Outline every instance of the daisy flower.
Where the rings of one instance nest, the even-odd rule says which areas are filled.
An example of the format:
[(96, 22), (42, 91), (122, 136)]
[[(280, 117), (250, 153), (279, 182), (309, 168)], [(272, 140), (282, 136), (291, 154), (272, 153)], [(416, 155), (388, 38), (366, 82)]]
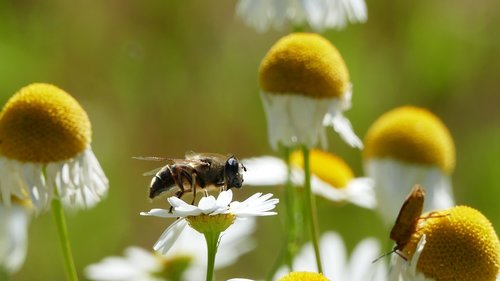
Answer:
[(6, 104), (0, 114), (0, 190), (4, 205), (9, 206), (11, 202), (11, 197), (15, 196), (22, 199), (29, 198), (38, 212), (46, 210), (54, 197), (59, 197), (65, 206), (86, 208), (91, 207), (101, 200), (106, 194), (108, 187), (108, 181), (91, 149), (91, 125), (86, 113), (76, 100), (60, 88), (49, 84), (36, 83), (27, 86), (18, 91)]
[(280, 143), (287, 147), (301, 144), (310, 148), (316, 146), (319, 142), (324, 148), (326, 144), (326, 136), (324, 126), (332, 126), (350, 146), (361, 148), (362, 143), (352, 130), (349, 120), (343, 116), (343, 112), (351, 107), (351, 85), (347, 68), (339, 52), (328, 40), (317, 34), (309, 33), (293, 33), (280, 39), (269, 51), (261, 62), (259, 73), (261, 95), (268, 123), (269, 143), (275, 151)]
[[(311, 185), (313, 193), (326, 199), (335, 202), (350, 202), (361, 207), (373, 209), (376, 205), (376, 202), (373, 187), (373, 181), (369, 178), (355, 178), (352, 170), (344, 160), (334, 154), (324, 151), (316, 149), (311, 149), (310, 153), (311, 173)], [(287, 164), (279, 158), (271, 156), (263, 156), (241, 160), (248, 169), (245, 175), (245, 184), (258, 186), (285, 185), (287, 180)], [(291, 166), (292, 164), (291, 178), (292, 184), (301, 188), (304, 184), (304, 162), (302, 152), (297, 150), (291, 154)]]
[(7, 272), (8, 274), (12, 274), (18, 271), (24, 262), (27, 250), (27, 232), (31, 214), (31, 207), (27, 202), (23, 202), (13, 197), (11, 207), (7, 207), (0, 203), (0, 272)]
[(345, 27), (348, 22), (357, 23), (364, 23), (367, 19), (367, 8), (364, 0), (240, 0), (237, 5), (237, 15), (245, 21), (245, 23), (253, 27), (259, 32), (264, 32), (271, 28), (282, 29), (286, 24), (299, 25), (306, 23), (315, 31), (321, 31), (328, 28), (333, 28), (340, 29)]
[(478, 211), (466, 206), (457, 206), (452, 208), (422, 215), (416, 230), (412, 235), (410, 240), (401, 252), (408, 257), (408, 262), (397, 255), (393, 255), (390, 280), (418, 280), (427, 281), (440, 280), (493, 281), (498, 280), (500, 269), (500, 242), (496, 233), (488, 219)]
[(213, 275), (215, 263), (215, 258), (219, 244), (220, 235), (225, 231), (234, 223), (236, 219), (243, 219), (251, 217), (276, 215), (276, 212), (272, 212), (279, 200), (274, 198), (271, 200), (272, 194), (261, 195), (263, 193), (257, 193), (242, 202), (235, 201), (231, 203), (233, 195), (231, 189), (220, 193), (217, 199), (212, 196), (204, 197), (199, 201), (198, 206), (191, 205), (174, 196), (167, 199), (173, 209), (172, 213), (163, 209), (152, 209), (151, 211), (141, 213), (141, 215), (148, 216), (155, 216), (165, 218), (179, 218), (167, 228), (156, 243), (153, 248), (160, 253), (165, 254), (170, 250), (188, 223), (192, 229), (194, 229), (205, 236), (207, 247), (207, 281), (213, 280)]
[[(178, 280), (203, 280), (206, 266), (206, 250), (204, 250), (204, 237), (192, 228), (187, 227), (182, 232), (177, 240), (170, 250), (166, 255), (151, 252), (138, 247), (130, 247), (126, 249), (124, 257), (107, 257), (98, 263), (90, 265), (85, 269), (85, 274), (88, 279), (96, 281), (155, 281)], [(215, 267), (217, 269), (231, 265), (242, 255), (253, 249), (255, 244), (251, 236), (255, 228), (255, 218), (248, 218), (248, 219), (235, 221), (235, 227), (228, 229), (220, 243), (219, 258), (216, 262)]]
[[(381, 280), (386, 280), (386, 269), (383, 261), (372, 263), (373, 258), (379, 254), (380, 247), (377, 241), (372, 238), (368, 238), (360, 242), (353, 251), (349, 260), (348, 260), (345, 247), (341, 237), (337, 234), (333, 232), (327, 232), (322, 235), (320, 242), (324, 270), (323, 275), (330, 280), (334, 280), (365, 281), (370, 280), (374, 281)], [(309, 243), (303, 247), (295, 258), (293, 264), (293, 270), (301, 272), (304, 271), (316, 271), (317, 269), (314, 260), (314, 253), (312, 245)], [(281, 280), (279, 278), (288, 272), (288, 268), (282, 267), (275, 275), (274, 280)]]
[(425, 186), (427, 192), (424, 210), (442, 209), (453, 206), (454, 202), (451, 183), (451, 177), (455, 164), (455, 147), (449, 131), (440, 119), (426, 109), (410, 106), (404, 106), (389, 111), (377, 119), (369, 129), (365, 139), (365, 148), (363, 152), (363, 162), (366, 175), (375, 181), (375, 191), (378, 204), (378, 208), (386, 222), (394, 221), (399, 205), (404, 199), (410, 188), (417, 183)]

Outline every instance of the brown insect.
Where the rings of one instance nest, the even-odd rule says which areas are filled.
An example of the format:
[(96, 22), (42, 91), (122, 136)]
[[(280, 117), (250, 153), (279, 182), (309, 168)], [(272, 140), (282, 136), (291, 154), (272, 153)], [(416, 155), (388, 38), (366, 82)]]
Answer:
[(392, 251), (379, 257), (372, 262), (374, 262), (387, 255), (393, 253), (395, 253), (405, 260), (408, 259), (400, 253), (408, 243), (410, 241), (412, 234), (416, 232), (419, 220), (423, 210), (425, 191), (423, 187), (417, 184), (412, 187), (410, 193), (405, 200), (400, 210), (394, 225), (390, 233), (390, 239), (396, 242), (396, 244)]

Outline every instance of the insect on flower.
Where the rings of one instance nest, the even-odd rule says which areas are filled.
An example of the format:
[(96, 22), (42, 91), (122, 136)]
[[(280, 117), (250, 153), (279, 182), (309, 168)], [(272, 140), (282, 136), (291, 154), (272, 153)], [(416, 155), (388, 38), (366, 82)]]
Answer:
[(145, 176), (154, 175), (151, 181), (149, 196), (152, 200), (157, 197), (162, 193), (175, 190), (175, 196), (180, 198), (186, 193), (193, 192), (192, 204), (194, 204), (196, 197), (197, 187), (201, 188), (207, 196), (208, 188), (218, 188), (221, 190), (227, 190), (234, 187), (241, 188), (243, 181), (243, 173), (246, 169), (235, 156), (226, 156), (214, 153), (203, 153), (187, 152), (184, 159), (180, 159), (157, 157), (134, 157), (140, 160), (165, 161), (167, 164), (144, 174)]
[[(393, 253), (395, 253), (405, 260), (407, 260), (407, 258), (399, 252), (403, 250), (410, 240), (413, 233), (416, 232), (419, 219), (421, 219), (421, 215), (423, 210), (425, 191), (423, 187), (417, 184), (412, 187), (412, 188), (409, 194), (405, 200), (400, 210), (390, 234), (390, 239), (396, 242), (396, 244), (392, 251), (379, 257), (372, 262), (374, 262), (387, 255)], [(431, 216), (429, 214), (426, 218)]]

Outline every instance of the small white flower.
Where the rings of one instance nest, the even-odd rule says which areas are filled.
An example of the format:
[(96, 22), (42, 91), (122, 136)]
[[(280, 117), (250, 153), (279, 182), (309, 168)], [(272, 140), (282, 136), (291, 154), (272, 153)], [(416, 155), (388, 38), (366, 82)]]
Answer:
[(265, 216), (276, 215), (276, 212), (272, 212), (279, 200), (274, 198), (271, 200), (272, 194), (261, 195), (263, 193), (257, 193), (242, 202), (235, 201), (231, 203), (233, 195), (231, 189), (220, 193), (216, 200), (213, 196), (203, 197), (197, 206), (190, 205), (181, 200), (176, 197), (171, 197), (167, 199), (173, 209), (172, 214), (168, 210), (160, 209), (153, 209), (148, 212), (142, 212), (141, 215), (146, 216), (154, 216), (164, 218), (179, 218), (166, 229), (152, 248), (164, 254), (168, 252), (188, 223), (193, 223), (193, 220), (199, 217), (207, 219), (206, 224), (210, 226), (212, 217), (215, 221), (219, 218), (229, 226), (236, 219), (242, 219), (257, 216)]
[(351, 107), (352, 88), (347, 67), (339, 52), (332, 43), (322, 36), (312, 33), (292, 33), (282, 38), (273, 45), (262, 61), (259, 70), (259, 77), (261, 92), (261, 98), (267, 118), (269, 141), (272, 148), (276, 150), (280, 144), (289, 147), (300, 145), (304, 145), (311, 148), (321, 144), (324, 149), (326, 146), (326, 127), (332, 127), (346, 143), (353, 147), (362, 148), (363, 144), (354, 132), (350, 123), (343, 113)]
[[(373, 259), (379, 255), (379, 244), (374, 238), (368, 238), (360, 242), (354, 250), (349, 260), (348, 260), (345, 247), (341, 237), (337, 234), (333, 232), (327, 232), (321, 236), (320, 244), (323, 266), (324, 276), (330, 280), (368, 281), (366, 280), (377, 281), (387, 281), (385, 265), (383, 261), (372, 263)], [(317, 271), (312, 244), (308, 242), (301, 250), (294, 259), (293, 266), (293, 271), (304, 271), (315, 272)], [(274, 280), (288, 273), (287, 267), (282, 267), (275, 275)]]
[(237, 8), (237, 15), (241, 17), (247, 24), (252, 26), (259, 32), (264, 32), (270, 28), (281, 29), (288, 23), (295, 25), (306, 23), (315, 31), (321, 31), (327, 28), (331, 28), (342, 29), (348, 22), (357, 23), (362, 23), (366, 21), (367, 17), (367, 9), (364, 0), (239, 0)]
[(27, 207), (14, 203), (10, 207), (6, 207), (0, 204), (0, 267), (10, 274), (18, 271), (24, 262), (27, 250), (27, 231), (31, 213)]
[(24, 87), (9, 100), (3, 109), (0, 118), (0, 134), (2, 155), (0, 155), (0, 190), (4, 205), (9, 206), (12, 195), (23, 200), (29, 198), (38, 213), (47, 209), (57, 192), (57, 196), (67, 208), (91, 208), (106, 195), (108, 187), (108, 181), (91, 148), (91, 126), (87, 114), (74, 98), (62, 90), (52, 85), (37, 83)]
[[(376, 205), (375, 193), (373, 189), (373, 181), (369, 178), (354, 178), (352, 170), (349, 167), (342, 159), (328, 152), (313, 149), (310, 150), (311, 176), (311, 185), (313, 193), (326, 199), (336, 202), (350, 202), (361, 207), (373, 209)], [(245, 185), (261, 186), (284, 185), (287, 179), (287, 166), (285, 162), (277, 157), (269, 156), (263, 156), (241, 160), (248, 169), (245, 175)], [(298, 187), (302, 187), (304, 183), (303, 161), (301, 151), (294, 151), (291, 156), (292, 167), (291, 176), (292, 184)]]
[[(98, 263), (90, 265), (85, 269), (85, 275), (89, 280), (100, 281), (165, 281), (169, 271), (173, 271), (180, 268), (168, 268), (174, 266), (181, 267), (188, 266), (184, 270), (181, 279), (186, 281), (195, 280), (204, 280), (206, 272), (206, 250), (205, 241), (202, 235), (190, 227), (184, 229), (175, 243), (166, 255), (156, 254), (138, 247), (130, 247), (126, 249), (124, 257), (107, 257)], [(255, 228), (255, 219), (251, 218), (246, 220), (239, 220), (235, 222), (236, 227), (227, 230), (224, 234), (219, 251), (218, 259), (216, 261), (215, 268), (218, 269), (226, 267), (234, 263), (242, 255), (248, 252), (254, 248), (256, 242), (250, 237)]]
[(400, 208), (400, 204), (404, 199), (413, 185), (420, 184), (426, 188), (426, 196), (424, 206), (424, 211), (449, 208), (454, 205), (451, 177), (455, 164), (455, 147), (449, 131), (439, 118), (426, 109), (410, 106), (403, 106), (385, 113), (375, 121), (368, 131), (365, 140), (365, 149), (363, 153), (363, 162), (366, 175), (375, 181), (375, 190), (378, 203), (378, 209), (385, 221), (389, 223), (394, 221)]

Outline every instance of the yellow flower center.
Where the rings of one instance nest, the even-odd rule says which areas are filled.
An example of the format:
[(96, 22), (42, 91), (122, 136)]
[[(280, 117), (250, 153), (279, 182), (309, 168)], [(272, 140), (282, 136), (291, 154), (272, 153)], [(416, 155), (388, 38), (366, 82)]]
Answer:
[(203, 234), (206, 233), (220, 233), (226, 230), (230, 226), (232, 225), (235, 219), (235, 215), (231, 214), (209, 215), (202, 214), (197, 216), (191, 216), (187, 217), (187, 221), (192, 228)]
[(402, 161), (413, 163), (438, 166), (443, 171), (450, 175), (455, 165), (455, 147), (449, 131), (443, 123), (437, 117), (427, 110), (420, 108), (409, 106), (405, 106), (390, 111), (384, 114), (376, 120), (369, 130), (365, 138), (365, 143), (364, 158), (375, 158), (392, 157)]
[[(310, 163), (311, 173), (313, 174), (322, 180), (337, 188), (342, 188), (346, 187), (350, 180), (354, 179), (354, 175), (350, 167), (340, 158), (333, 154), (323, 151), (315, 149), (310, 149)], [(304, 163), (303, 155), (301, 150), (296, 150), (291, 155), (291, 164), (303, 169)]]
[(261, 63), (259, 73), (261, 89), (265, 92), (279, 94), (291, 93), (303, 95), (316, 98), (342, 97), (349, 87), (349, 76), (347, 68), (341, 56), (338, 51), (328, 40), (317, 34), (309, 33), (293, 33), (280, 39), (269, 51)]
[(422, 235), (426, 234), (426, 243), (418, 260), (417, 270), (427, 276), (437, 281), (444, 280), (483, 281), (495, 280), (500, 268), (500, 242), (490, 222), (478, 210), (465, 206), (458, 206), (450, 209), (423, 215), (418, 230), (413, 234), (411, 239), (403, 251), (411, 257), (414, 253), (417, 245)]
[(75, 157), (87, 147), (91, 140), (91, 126), (87, 115), (77, 101), (64, 91), (52, 85), (39, 83), (26, 86), (14, 95), (5, 105), (0, 116), (0, 151), (4, 156), (23, 162), (35, 162), (42, 163), (55, 162)]
[(280, 278), (279, 281), (329, 281), (329, 279), (328, 279), (320, 273), (310, 272), (292, 272)]

